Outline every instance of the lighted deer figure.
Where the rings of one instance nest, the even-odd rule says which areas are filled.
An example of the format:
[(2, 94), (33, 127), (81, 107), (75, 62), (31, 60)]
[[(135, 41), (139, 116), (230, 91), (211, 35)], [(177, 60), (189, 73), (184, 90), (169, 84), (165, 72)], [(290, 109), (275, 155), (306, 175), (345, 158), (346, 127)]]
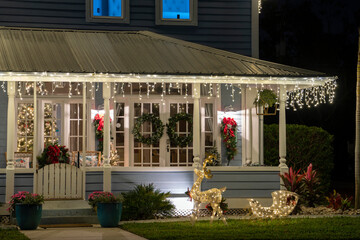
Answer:
[(195, 173), (198, 177), (191, 190), (190, 193), (191, 198), (195, 201), (194, 210), (192, 214), (191, 219), (193, 225), (198, 218), (199, 212), (199, 208), (201, 203), (210, 203), (213, 210), (210, 223), (212, 223), (215, 215), (216, 215), (223, 220), (224, 224), (227, 224), (226, 220), (220, 207), (220, 205), (222, 198), (222, 194), (226, 189), (226, 187), (220, 188), (222, 189), (214, 188), (201, 192), (200, 185), (204, 177), (208, 178), (206, 179), (212, 178), (211, 171), (206, 168), (206, 164), (212, 162), (215, 156), (211, 155), (204, 161), (202, 170), (194, 169)]

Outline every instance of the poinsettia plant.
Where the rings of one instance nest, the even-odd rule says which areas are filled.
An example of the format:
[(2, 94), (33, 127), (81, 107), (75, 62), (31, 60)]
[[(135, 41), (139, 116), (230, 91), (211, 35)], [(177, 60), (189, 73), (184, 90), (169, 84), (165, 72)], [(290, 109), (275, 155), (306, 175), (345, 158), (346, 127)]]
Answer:
[(70, 162), (70, 156), (68, 152), (68, 148), (62, 145), (58, 145), (55, 141), (55, 143), (50, 143), (45, 145), (44, 149), (40, 156), (37, 157), (39, 168), (41, 168), (45, 166), (46, 165), (58, 163), (65, 163), (69, 164)]
[[(97, 113), (94, 117), (93, 124), (95, 127), (95, 136), (98, 141), (98, 151), (104, 152), (103, 151), (103, 147), (104, 129), (104, 115), (98, 114)], [(110, 121), (111, 123), (111, 119), (110, 117)]]
[(30, 193), (26, 191), (19, 191), (19, 192), (13, 195), (9, 203), (10, 206), (9, 207), (7, 210), (11, 213), (11, 212), (15, 211), (15, 205), (18, 203), (32, 205), (39, 205), (44, 203), (44, 197), (41, 195), (33, 193)]
[(123, 196), (121, 195), (115, 196), (113, 193), (109, 192), (96, 191), (92, 193), (91, 193), (88, 198), (88, 203), (94, 208), (96, 207), (98, 203), (118, 203), (123, 202)]
[(237, 153), (237, 140), (236, 135), (237, 129), (237, 125), (236, 121), (232, 118), (228, 118), (224, 117), (221, 124), (221, 135), (227, 151), (226, 152), (228, 162), (228, 166), (230, 162), (234, 158)]

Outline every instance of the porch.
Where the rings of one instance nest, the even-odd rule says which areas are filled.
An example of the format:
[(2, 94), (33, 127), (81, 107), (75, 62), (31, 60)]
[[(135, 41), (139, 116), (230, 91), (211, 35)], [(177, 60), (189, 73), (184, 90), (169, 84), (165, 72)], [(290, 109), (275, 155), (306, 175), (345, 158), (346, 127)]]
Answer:
[[(237, 133), (239, 153), (230, 166), (211, 167), (215, 177), (202, 185), (203, 189), (226, 186), (228, 190), (224, 194), (232, 208), (245, 207), (245, 198), (270, 198), (270, 192), (280, 189), (279, 172), (287, 172), (286, 159), (286, 125), (285, 108), (331, 102), (334, 96), (334, 77), (320, 73), (263, 61), (147, 32), (101, 32), (0, 28), (3, 58), (0, 66), (0, 81), (7, 82), (7, 89), (1, 97), (7, 104), (1, 106), (3, 112), (7, 112), (7, 121), (0, 124), (5, 136), (2, 147), (6, 147), (7, 159), (1, 158), (4, 168), (0, 170), (0, 201), (8, 201), (13, 193), (19, 191), (41, 192), (36, 158), (43, 150), (43, 143), (60, 140), (62, 145), (70, 146), (74, 159), (86, 159), (88, 151), (96, 151), (95, 130), (92, 122), (95, 114), (101, 112), (104, 116), (103, 152), (97, 167), (87, 167), (85, 163), (78, 167), (80, 171), (76, 176), (76, 196), (61, 195), (61, 190), (48, 198), (77, 198), (84, 199), (93, 191), (111, 191), (116, 193), (130, 190), (137, 184), (153, 184), (162, 191), (170, 191), (180, 208), (186, 197), (184, 193), (194, 183), (193, 169), (200, 166), (207, 150), (216, 145), (224, 160), (225, 156), (219, 131), (222, 117), (235, 117), (240, 126)], [(144, 113), (156, 114), (164, 124), (173, 115), (182, 112), (192, 115), (193, 140), (185, 147), (173, 146), (164, 133), (158, 144), (150, 145), (137, 142), (131, 132), (136, 119)], [(278, 96), (279, 111), (280, 153), (279, 167), (252, 167), (246, 165), (263, 164), (262, 116), (257, 114), (253, 102), (262, 89), (272, 89)], [(32, 107), (31, 133), (19, 134), (20, 129), (16, 116), (19, 116), (19, 107)], [(15, 168), (16, 153), (19, 149), (19, 142), (27, 144), (24, 150), (20, 145), (20, 153), (30, 150), (29, 168)], [(190, 136), (189, 125), (185, 123), (177, 128), (178, 135)], [(59, 170), (52, 178), (56, 182), (66, 181), (67, 175)], [(154, 130), (149, 126), (143, 126), (142, 134), (152, 135)], [(51, 106), (51, 111), (56, 117), (45, 118), (47, 106)], [(111, 159), (116, 149), (118, 158)], [(51, 131), (46, 130), (49, 123)], [(71, 123), (77, 123), (73, 129)]]

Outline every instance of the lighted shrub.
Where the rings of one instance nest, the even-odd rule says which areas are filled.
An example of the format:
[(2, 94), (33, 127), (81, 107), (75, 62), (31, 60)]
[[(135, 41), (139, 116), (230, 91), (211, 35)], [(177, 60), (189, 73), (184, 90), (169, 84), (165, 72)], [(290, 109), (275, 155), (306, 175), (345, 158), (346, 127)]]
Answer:
[[(322, 187), (327, 190), (330, 184), (331, 173), (334, 165), (333, 161), (334, 157), (333, 150), (333, 136), (321, 128), (317, 127), (310, 127), (302, 125), (287, 124), (286, 134), (287, 136), (287, 154), (286, 158), (288, 166), (294, 169), (305, 171), (309, 164), (312, 163), (314, 168), (318, 172)], [(279, 126), (275, 124), (268, 125), (264, 124), (264, 159), (265, 165), (275, 166), (279, 166), (279, 142), (278, 138)]]

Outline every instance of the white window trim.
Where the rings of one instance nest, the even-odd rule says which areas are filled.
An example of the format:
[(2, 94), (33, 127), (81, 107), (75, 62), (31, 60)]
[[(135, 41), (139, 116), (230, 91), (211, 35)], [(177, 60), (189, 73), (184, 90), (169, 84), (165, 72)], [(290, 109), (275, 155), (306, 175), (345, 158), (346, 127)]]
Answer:
[(130, 22), (130, 6), (129, 1), (131, 0), (122, 0), (122, 17), (104, 16), (94, 16), (93, 13), (93, 0), (86, 0), (86, 21), (89, 22), (94, 22), (113, 23), (120, 23), (129, 24)]
[(156, 0), (155, 5), (155, 13), (156, 25), (170, 25), (191, 26), (198, 26), (198, 0), (189, 0), (190, 6), (190, 19), (163, 19), (162, 16), (162, 12), (163, 0)]

